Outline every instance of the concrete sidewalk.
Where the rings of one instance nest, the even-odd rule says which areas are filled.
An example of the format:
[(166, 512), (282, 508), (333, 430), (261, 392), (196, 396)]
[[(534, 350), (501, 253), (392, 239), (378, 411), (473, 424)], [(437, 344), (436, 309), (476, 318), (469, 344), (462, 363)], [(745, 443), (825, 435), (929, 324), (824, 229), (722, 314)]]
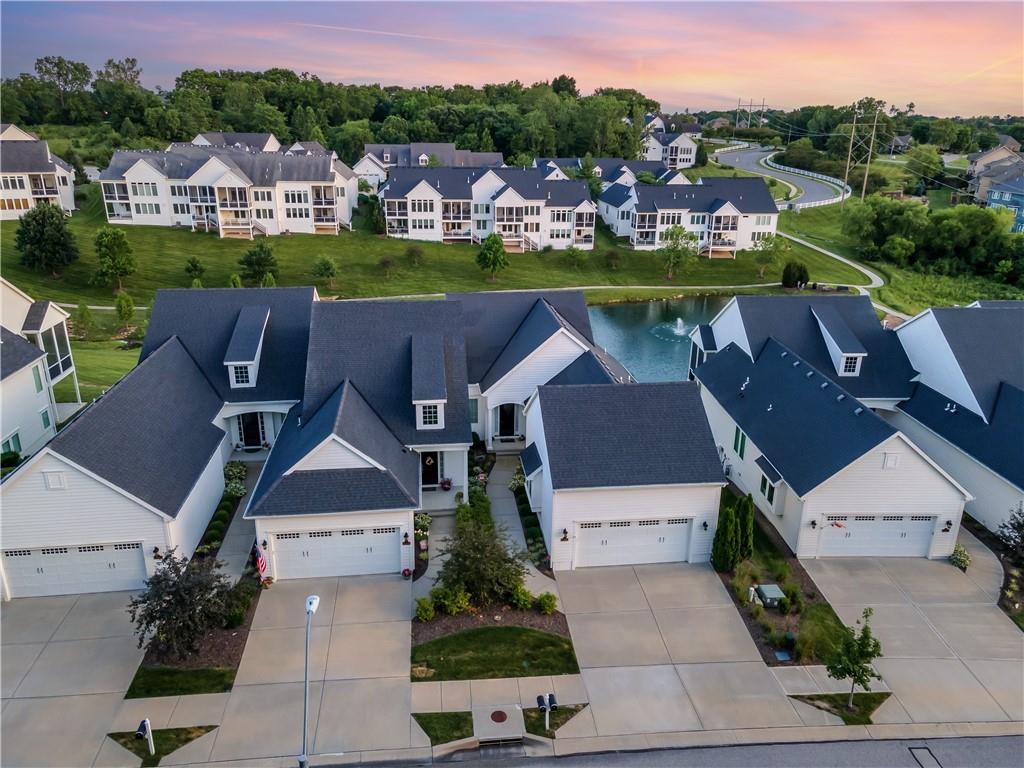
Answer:
[(245, 481), (246, 495), (241, 499), (225, 533), (218, 555), (223, 564), (222, 573), (230, 579), (233, 585), (238, 582), (251, 555), (255, 539), (255, 520), (244, 519), (243, 514), (249, 495), (253, 492), (263, 466), (263, 462), (248, 462), (248, 473)]

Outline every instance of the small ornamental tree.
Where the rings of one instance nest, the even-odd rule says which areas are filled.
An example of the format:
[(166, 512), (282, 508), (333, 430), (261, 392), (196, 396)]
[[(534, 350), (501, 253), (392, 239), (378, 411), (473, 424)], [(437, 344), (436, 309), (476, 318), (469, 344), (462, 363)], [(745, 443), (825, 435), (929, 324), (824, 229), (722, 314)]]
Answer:
[(202, 263), (196, 256), (190, 256), (186, 262), (185, 271), (188, 276), (194, 280), (202, 278), (206, 270), (205, 266)]
[(666, 230), (663, 236), (665, 243), (659, 250), (665, 266), (667, 279), (672, 280), (677, 272), (681, 272), (689, 263), (697, 257), (698, 249), (698, 241), (695, 235), (685, 230), (680, 226), (676, 225)]
[(117, 295), (115, 302), (115, 313), (123, 328), (127, 327), (132, 320), (135, 312), (134, 302), (131, 296), (127, 292), (122, 292)]
[(565, 249), (565, 256), (574, 269), (578, 269), (582, 266), (586, 264), (587, 256), (587, 252), (573, 246), (571, 246)]
[(94, 241), (94, 246), (98, 262), (98, 267), (94, 276), (94, 282), (101, 284), (116, 283), (118, 292), (123, 291), (123, 278), (134, 273), (137, 267), (136, 261), (124, 229), (104, 226), (97, 231)]
[(697, 147), (695, 155), (694, 164), (695, 167), (702, 167), (707, 165), (708, 161), (708, 154), (703, 142), (697, 142)]
[(79, 253), (74, 236), (68, 228), (66, 217), (60, 208), (47, 204), (40, 204), (31, 209), (21, 217), (15, 237), (15, 248), (21, 253), (20, 262), (23, 266), (38, 271), (46, 271), (57, 277), (64, 268), (79, 259)]
[(858, 684), (867, 691), (871, 691), (870, 684), (872, 679), (882, 679), (870, 665), (875, 659), (882, 656), (880, 643), (873, 635), (868, 621), (874, 612), (869, 606), (863, 610), (862, 618), (856, 622), (854, 627), (843, 627), (840, 643), (826, 662), (826, 670), (829, 676), (836, 680), (850, 679), (851, 684), (847, 706), (852, 711), (855, 688)]
[(262, 283), (265, 276), (270, 274), (277, 278), (279, 267), (270, 245), (264, 240), (258, 242), (244, 254), (238, 263), (242, 268), (242, 278), (258, 284)]
[(1010, 552), (1011, 558), (1019, 565), (1024, 565), (1024, 503), (1018, 503), (1016, 507), (1009, 510), (1009, 517), (999, 526), (997, 535)]
[(75, 335), (80, 339), (87, 340), (91, 337), (95, 330), (95, 323), (90, 309), (85, 301), (81, 301), (76, 309), (73, 320), (73, 326), (75, 331)]
[(489, 273), (489, 282), (495, 282), (497, 273), (509, 266), (509, 260), (502, 241), (498, 234), (492, 233), (485, 240), (476, 258), (478, 266), (483, 270)]
[(717, 529), (713, 540), (711, 556), (711, 562), (716, 571), (722, 573), (731, 572), (735, 567), (738, 561), (738, 546), (737, 523), (735, 508), (727, 503), (720, 511)]
[(260, 287), (265, 288), (271, 288), (276, 287), (277, 283), (273, 273), (267, 272), (263, 277), (260, 283)]
[(779, 236), (773, 235), (768, 235), (753, 244), (754, 262), (758, 265), (758, 278), (763, 280), (767, 270), (778, 262), (782, 256), (790, 250), (789, 244)]
[(515, 550), (504, 531), (495, 531), (489, 527), (471, 523), (455, 526), (454, 532), (441, 547), (441, 556), (446, 557), (437, 578), (437, 584), (447, 590), (465, 589), (473, 603), (480, 606), (507, 602), (522, 584), (526, 571), (527, 553)]
[(229, 288), (243, 288), (242, 280), (239, 274), (235, 273), (231, 273), (229, 280)]
[(164, 554), (157, 564), (154, 574), (145, 582), (146, 587), (143, 593), (129, 600), (128, 611), (134, 624), (139, 646), (164, 658), (181, 660), (198, 651), (201, 639), (211, 629), (222, 625), (227, 611), (228, 579), (219, 572), (220, 562), (213, 558), (200, 558), (190, 563), (187, 558), (177, 556), (173, 548)]
[(378, 265), (384, 273), (386, 279), (390, 279), (393, 274), (395, 266), (395, 262), (393, 258), (388, 256), (383, 256), (378, 260)]
[(418, 267), (422, 264), (424, 256), (424, 252), (421, 246), (413, 244), (407, 247), (405, 252), (406, 258), (409, 264), (414, 267)]
[(335, 279), (337, 275), (337, 266), (335, 260), (326, 255), (320, 255), (314, 263), (312, 269), (312, 274), (314, 278), (322, 281), (326, 281), (332, 290), (335, 284)]
[(809, 275), (807, 267), (802, 262), (790, 261), (785, 264), (782, 276), (782, 286), (788, 288), (798, 288), (806, 285), (809, 281)]

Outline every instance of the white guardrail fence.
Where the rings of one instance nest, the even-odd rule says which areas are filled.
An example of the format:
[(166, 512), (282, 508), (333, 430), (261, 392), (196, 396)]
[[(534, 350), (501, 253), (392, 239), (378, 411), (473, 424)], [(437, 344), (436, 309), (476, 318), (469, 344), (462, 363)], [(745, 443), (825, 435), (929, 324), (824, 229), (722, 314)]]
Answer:
[(829, 205), (846, 200), (852, 193), (852, 188), (841, 180), (825, 175), (783, 165), (776, 163), (772, 160), (773, 154), (764, 159), (765, 165), (776, 170), (821, 181), (841, 189), (843, 193), (836, 197), (817, 201), (801, 203), (790, 203), (786, 204), (789, 210), (798, 210)]

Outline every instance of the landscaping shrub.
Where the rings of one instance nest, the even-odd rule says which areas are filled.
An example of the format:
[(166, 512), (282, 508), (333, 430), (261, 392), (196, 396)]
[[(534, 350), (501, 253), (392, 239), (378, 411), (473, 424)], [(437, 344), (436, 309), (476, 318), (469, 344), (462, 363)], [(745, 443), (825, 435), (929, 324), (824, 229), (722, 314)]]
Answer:
[(15, 451), (7, 451), (0, 454), (0, 467), (7, 468), (17, 467), (21, 460), (20, 454)]
[(225, 483), (225, 495), (236, 499), (240, 499), (247, 493), (243, 482), (234, 480), (232, 480)]
[(227, 463), (224, 469), (224, 477), (226, 482), (235, 481), (243, 482), (246, 478), (248, 470), (245, 462), (234, 460)]
[(960, 544), (956, 544), (952, 553), (949, 559), (951, 564), (965, 572), (967, 568), (968, 568), (971, 562), (971, 557), (967, 550)]
[(778, 602), (778, 608), (780, 612), (785, 615), (790, 612), (791, 605), (790, 601), (788, 597), (781, 597)]
[(789, 576), (789, 565), (784, 560), (780, 560), (772, 565), (772, 576), (778, 584), (787, 580)]
[(235, 505), (232, 501), (224, 500), (220, 502), (217, 508), (217, 512), (223, 512), (229, 516), (234, 512)]
[(754, 505), (752, 497), (748, 494), (745, 498), (741, 499), (736, 506), (738, 560), (747, 560), (753, 556), (754, 546)]
[(801, 285), (806, 285), (809, 281), (809, 273), (807, 267), (803, 263), (795, 261), (788, 261), (784, 267), (782, 277), (782, 286), (788, 288), (795, 288)]
[(415, 611), (416, 619), (425, 623), (433, 620), (436, 614), (433, 600), (429, 597), (421, 597), (416, 599), (416, 607)]
[(447, 556), (438, 575), (437, 583), (447, 589), (461, 588), (468, 593), (473, 603), (480, 606), (485, 606), (495, 602), (504, 603), (510, 598), (517, 586), (522, 584), (526, 569), (524, 563), (527, 554), (515, 550), (505, 533), (495, 531), (493, 527), (457, 523), (453, 535), (442, 544), (441, 555)]
[(788, 609), (783, 613), (792, 613), (796, 614), (802, 612), (804, 605), (804, 600), (799, 585), (793, 582), (790, 582), (783, 585), (783, 589), (788, 605)]
[(605, 258), (607, 268), (611, 271), (617, 271), (621, 268), (622, 262), (622, 253), (617, 249), (612, 248), (606, 251)]
[(717, 572), (726, 573), (734, 570), (739, 560), (738, 532), (735, 508), (730, 505), (724, 505), (720, 512), (718, 526), (713, 541), (711, 557), (711, 563)]
[(447, 587), (441, 586), (433, 588), (430, 593), (430, 598), (435, 606), (439, 607), (447, 614), (454, 616), (469, 610), (471, 602), (470, 595), (465, 588), (459, 585)]
[(223, 524), (214, 520), (209, 526), (207, 530), (207, 536), (218, 538), (222, 538), (225, 529)]
[(407, 260), (411, 266), (417, 267), (421, 265), (423, 261), (424, 253), (423, 248), (417, 245), (411, 245), (406, 248), (405, 254)]
[(226, 595), (226, 611), (224, 623), (224, 628), (231, 629), (241, 626), (252, 603), (259, 591), (259, 583), (250, 578), (242, 578)]
[(522, 583), (515, 587), (509, 600), (510, 605), (515, 608), (522, 610), (528, 610), (532, 607), (534, 598), (532, 594)]
[(537, 606), (540, 612), (544, 615), (550, 616), (554, 613), (557, 607), (557, 598), (552, 592), (544, 592), (537, 597)]
[(230, 513), (224, 510), (218, 510), (213, 517), (213, 521), (222, 524), (226, 528), (230, 521)]

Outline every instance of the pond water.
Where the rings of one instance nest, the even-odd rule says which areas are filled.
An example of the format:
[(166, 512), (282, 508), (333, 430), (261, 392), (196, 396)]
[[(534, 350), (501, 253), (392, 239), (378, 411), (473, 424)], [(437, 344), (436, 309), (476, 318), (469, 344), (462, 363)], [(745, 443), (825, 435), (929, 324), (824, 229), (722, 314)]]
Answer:
[(596, 343), (603, 347), (623, 364), (640, 382), (686, 380), (690, 348), (689, 332), (697, 325), (710, 321), (731, 299), (727, 296), (706, 296), (699, 297), (597, 306), (588, 309)]

